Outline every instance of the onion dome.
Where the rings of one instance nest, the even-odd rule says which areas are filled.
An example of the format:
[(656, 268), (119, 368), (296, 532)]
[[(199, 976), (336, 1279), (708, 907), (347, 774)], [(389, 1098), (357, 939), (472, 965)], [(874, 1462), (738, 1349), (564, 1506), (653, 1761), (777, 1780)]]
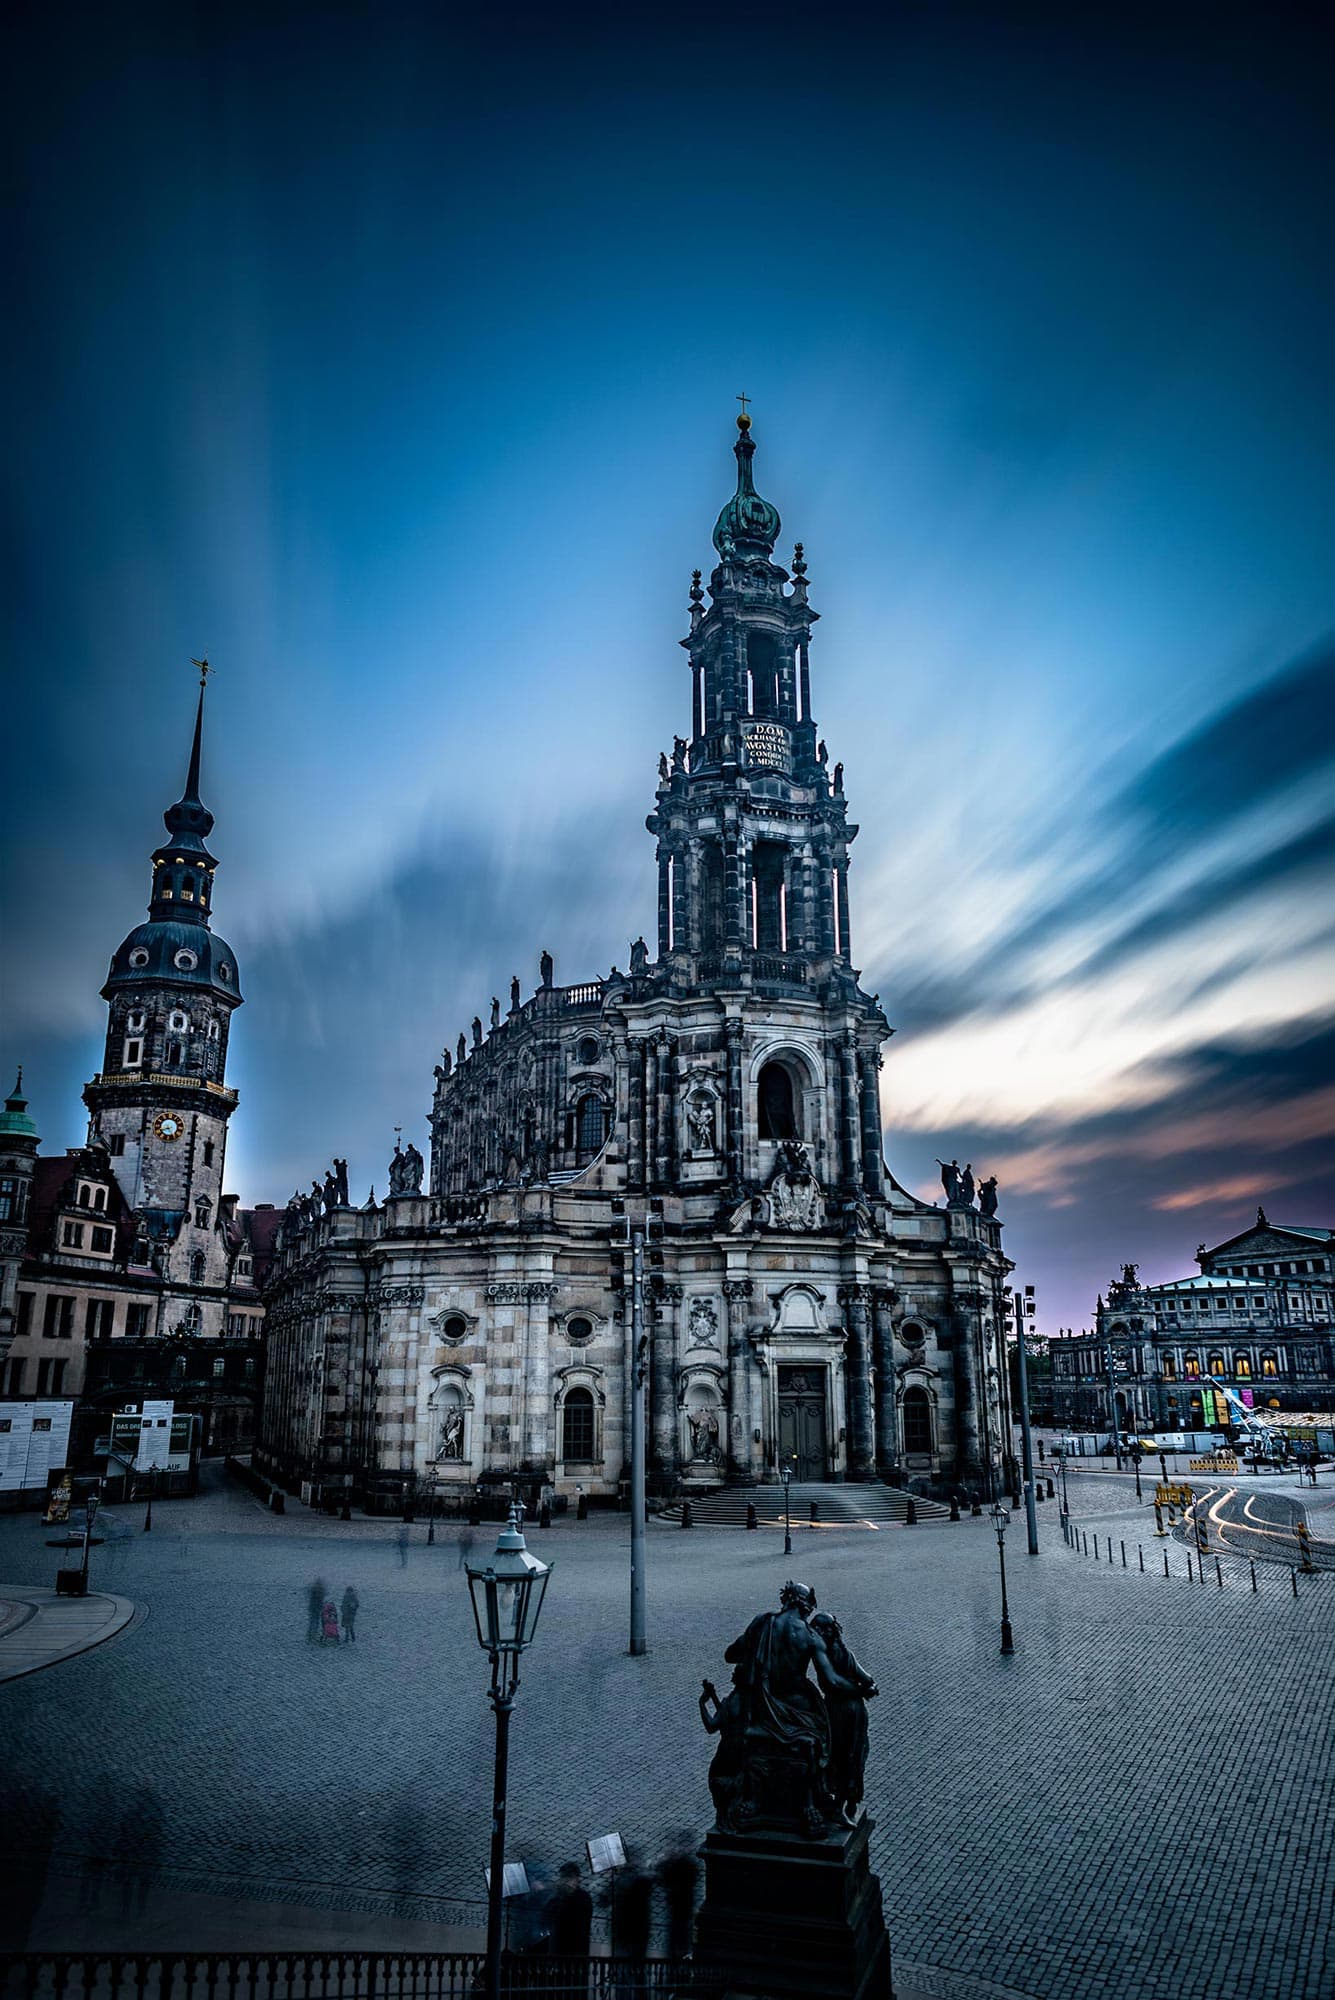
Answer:
[(19, 1137), (37, 1140), (38, 1136), (37, 1128), (27, 1109), (28, 1101), (22, 1090), (22, 1069), (20, 1066), (13, 1091), (5, 1101), (4, 1111), (0, 1115), (0, 1136), (11, 1138)]
[(756, 446), (750, 436), (751, 418), (744, 412), (737, 419), (739, 437), (734, 447), (738, 465), (737, 490), (721, 511), (713, 532), (714, 545), (723, 561), (765, 559), (770, 557), (781, 530), (779, 511), (755, 492), (751, 464)]

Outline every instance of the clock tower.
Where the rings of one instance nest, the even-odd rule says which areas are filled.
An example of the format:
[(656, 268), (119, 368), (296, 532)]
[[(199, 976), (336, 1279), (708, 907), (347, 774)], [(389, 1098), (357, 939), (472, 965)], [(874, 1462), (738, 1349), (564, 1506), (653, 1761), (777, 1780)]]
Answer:
[(89, 1144), (105, 1148), (136, 1225), (135, 1262), (154, 1265), (164, 1282), (160, 1331), (223, 1332), (228, 1252), (222, 1224), (222, 1188), (228, 1122), (238, 1098), (224, 1080), (230, 1018), (242, 999), (235, 953), (210, 927), (215, 861), (206, 844), (214, 819), (199, 797), (205, 664), (201, 662), (201, 682), (188, 770), (182, 797), (163, 814), (167, 837), (154, 853), (149, 920), (134, 927), (114, 952), (102, 993), (109, 1010), (103, 1066), (82, 1093), (90, 1113)]

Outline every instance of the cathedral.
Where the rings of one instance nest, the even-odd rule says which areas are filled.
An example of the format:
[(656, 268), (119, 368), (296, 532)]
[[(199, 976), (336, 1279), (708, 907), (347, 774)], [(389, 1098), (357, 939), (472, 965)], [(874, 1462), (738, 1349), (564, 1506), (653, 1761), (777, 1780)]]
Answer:
[(668, 1493), (795, 1478), (1000, 1490), (1009, 1443), (1002, 1292), (1007, 1274), (992, 1183), (976, 1205), (971, 1177), (951, 1174), (940, 1206), (911, 1197), (885, 1165), (879, 1076), (890, 1025), (855, 970), (848, 867), (854, 838), (841, 763), (831, 764), (813, 712), (807, 565), (799, 542), (789, 570), (775, 560), (780, 515), (754, 486), (751, 419), (738, 418), (735, 490), (714, 525), (715, 568), (692, 579), (683, 694), (687, 731), (661, 759), (648, 829), (657, 847), (657, 950), (637, 939), (626, 970), (562, 987), (544, 949), (537, 988), (525, 997), (517, 978), (436, 1066), (428, 1155), (396, 1147), (387, 1201), (355, 1210), (339, 1185), (288, 1204), (266, 1296), (268, 1353), (259, 1466), (288, 1489), (385, 1508), (422, 1492), (516, 1480), (527, 1492), (614, 1497), (628, 1473), (631, 1374), (628, 1222), (647, 1227), (648, 1459), (651, 1490)]

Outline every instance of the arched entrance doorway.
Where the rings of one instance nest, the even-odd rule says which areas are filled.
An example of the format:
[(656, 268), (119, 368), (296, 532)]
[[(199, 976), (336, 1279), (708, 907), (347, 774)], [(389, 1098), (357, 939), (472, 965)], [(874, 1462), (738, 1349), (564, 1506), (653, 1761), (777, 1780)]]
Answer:
[(781, 1465), (789, 1465), (795, 1479), (806, 1482), (822, 1481), (828, 1477), (826, 1434), (826, 1399), (824, 1370), (814, 1366), (779, 1365), (778, 1373), (779, 1454)]

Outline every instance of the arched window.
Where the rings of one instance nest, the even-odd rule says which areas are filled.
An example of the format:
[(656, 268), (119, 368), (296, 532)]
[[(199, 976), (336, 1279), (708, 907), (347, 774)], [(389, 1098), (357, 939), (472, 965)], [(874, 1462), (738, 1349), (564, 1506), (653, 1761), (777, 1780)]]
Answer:
[(208, 1197), (201, 1197), (195, 1203), (195, 1225), (200, 1228), (206, 1228), (209, 1224), (211, 1205)]
[(1261, 1372), (1263, 1377), (1272, 1378), (1278, 1376), (1279, 1370), (1277, 1354), (1271, 1352), (1266, 1352), (1261, 1355)]
[(903, 1448), (906, 1453), (919, 1454), (930, 1454), (933, 1448), (930, 1400), (926, 1390), (915, 1386), (906, 1390), (903, 1401)]
[(178, 1382), (184, 1380), (187, 1369), (187, 1360), (185, 1354), (179, 1354), (174, 1357), (172, 1364), (172, 1377)]
[(760, 1138), (775, 1140), (799, 1136), (792, 1076), (781, 1062), (771, 1061), (762, 1066), (758, 1080), (758, 1112)]
[(1162, 1376), (1165, 1381), (1177, 1381), (1177, 1362), (1174, 1354), (1166, 1353), (1162, 1357)]
[(1215, 1352), (1208, 1355), (1208, 1372), (1213, 1376), (1219, 1376), (1225, 1373), (1225, 1365), (1222, 1353)]
[(590, 1390), (583, 1388), (569, 1390), (564, 1402), (562, 1420), (562, 1457), (566, 1463), (592, 1462), (594, 1457), (594, 1399)]
[(1192, 1380), (1199, 1379), (1200, 1373), (1200, 1363), (1198, 1355), (1194, 1353), (1187, 1353), (1184, 1357), (1184, 1373), (1186, 1378)]
[(1251, 1357), (1246, 1354), (1236, 1354), (1234, 1360), (1234, 1372), (1236, 1377), (1240, 1379), (1250, 1379), (1252, 1375)]
[(187, 1015), (182, 1010), (173, 1010), (169, 1017), (169, 1030), (173, 1033), (183, 1033), (187, 1031), (189, 1024)]
[(202, 1309), (196, 1301), (186, 1307), (182, 1322), (184, 1330), (188, 1335), (197, 1336), (202, 1330)]
[(579, 1159), (588, 1159), (600, 1150), (604, 1142), (606, 1131), (605, 1111), (601, 1099), (592, 1092), (579, 1099), (576, 1111), (576, 1149)]
[(192, 1255), (190, 1261), (190, 1283), (195, 1284), (201, 1284), (205, 1281), (206, 1267), (205, 1254), (201, 1251), (195, 1251)]

